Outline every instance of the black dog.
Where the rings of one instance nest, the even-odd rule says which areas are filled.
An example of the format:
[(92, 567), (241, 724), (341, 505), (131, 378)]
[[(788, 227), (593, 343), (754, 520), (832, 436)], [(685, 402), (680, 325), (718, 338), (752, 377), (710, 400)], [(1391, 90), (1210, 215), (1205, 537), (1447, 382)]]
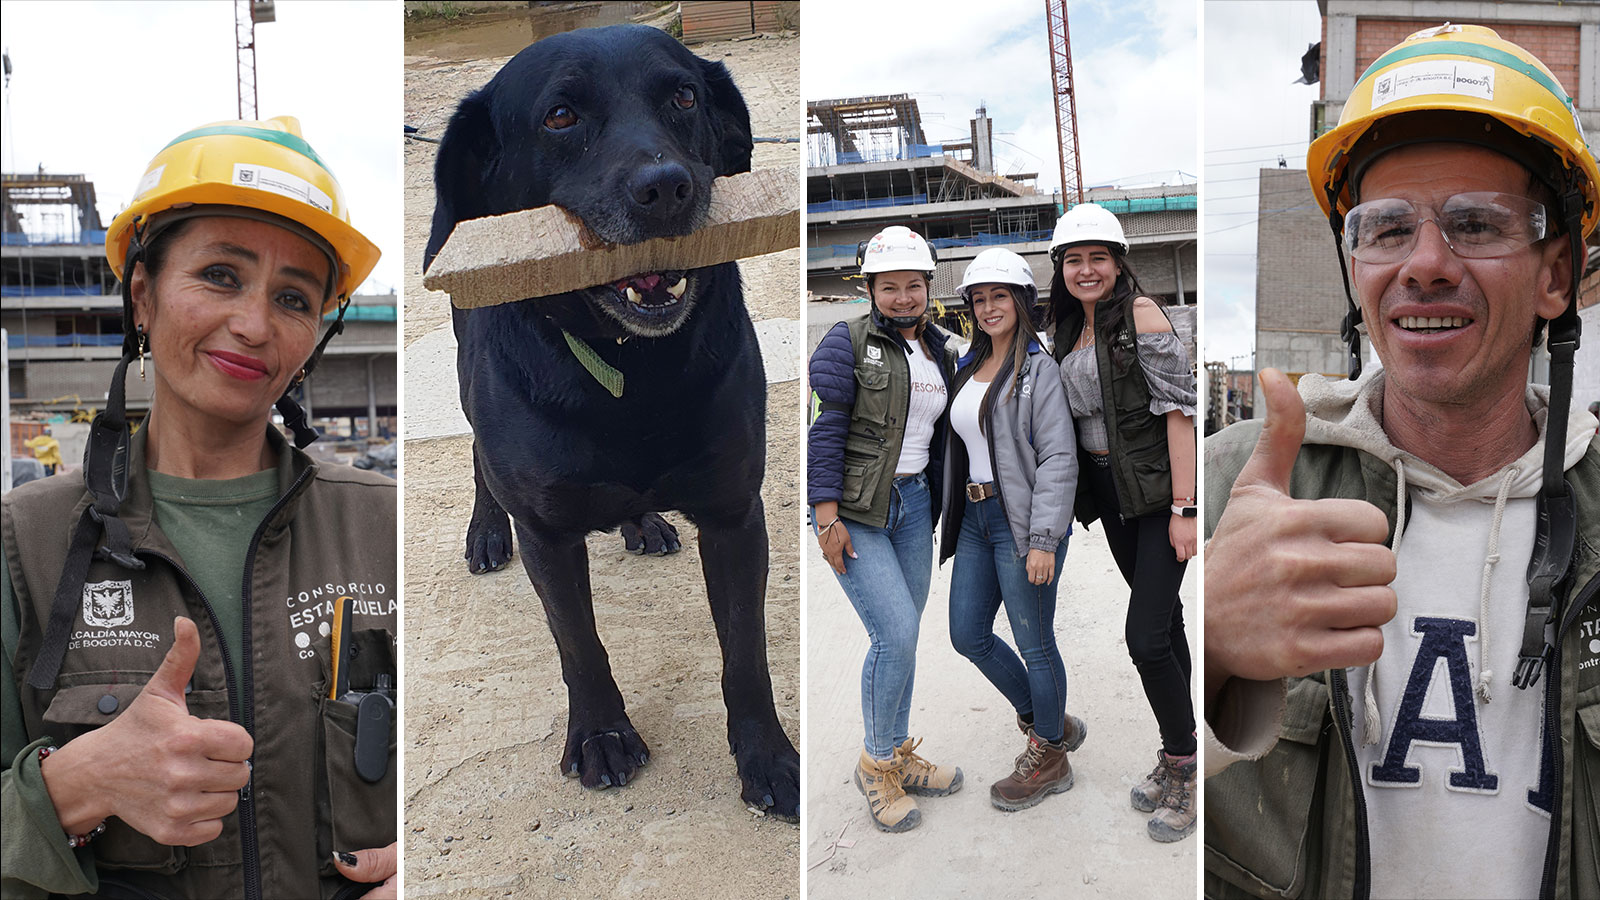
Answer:
[[(474, 573), (502, 567), (510, 558), (513, 519), (524, 565), (554, 633), (570, 700), (563, 770), (589, 787), (625, 784), (649, 754), (627, 716), (593, 617), (585, 534), (621, 527), (630, 548), (657, 553), (678, 550), (677, 534), (658, 513), (678, 509), (699, 527), (703, 574), (723, 658), (728, 734), (746, 803), (798, 820), (798, 755), (776, 719), (767, 662), (764, 609), (769, 547), (760, 492), (765, 462), (765, 380), (753, 326), (744, 305), (737, 266), (731, 263), (680, 272), (642, 273), (613, 284), (454, 314), (462, 406), (473, 425), (476, 498), (465, 553)], [(484, 87), (461, 102), (440, 144), (435, 170), (436, 204), (425, 267), (459, 221), (556, 203), (581, 217), (602, 239), (620, 244), (690, 233), (704, 217), (712, 178), (749, 171), (753, 145), (747, 109), (724, 65), (698, 58), (662, 31), (645, 26), (613, 26), (544, 38), (518, 54)], [(620, 397), (604, 385), (621, 375)]]

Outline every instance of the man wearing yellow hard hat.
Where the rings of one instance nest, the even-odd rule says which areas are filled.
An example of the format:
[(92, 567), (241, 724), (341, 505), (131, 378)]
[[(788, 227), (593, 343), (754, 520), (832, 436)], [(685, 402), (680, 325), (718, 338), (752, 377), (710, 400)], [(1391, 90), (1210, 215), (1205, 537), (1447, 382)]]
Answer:
[[(1312, 143), (1307, 159), (1310, 181), (1348, 265), (1350, 381), (1305, 376), (1296, 387), (1274, 369), (1261, 372), (1267, 418), (1233, 426), (1208, 440), (1206, 452), (1206, 894), (1218, 897), (1590, 897), (1600, 895), (1600, 568), (1600, 457), (1593, 416), (1570, 402), (1585, 240), (1600, 217), (1600, 173), (1571, 99), (1539, 59), (1485, 27), (1449, 24), (1415, 33), (1379, 57), (1352, 89), (1338, 126)], [(1543, 339), (1550, 353), (1551, 386), (1529, 384), (1530, 354)], [(1360, 335), (1370, 340), (1380, 365), (1361, 370)]]
[[(106, 253), (121, 282), (125, 341), (104, 409), (92, 424), (82, 471), (30, 482), (5, 495), (1, 550), (0, 793), (5, 823), (0, 883), (5, 897), (395, 897), (396, 485), (382, 476), (317, 462), (298, 449), (318, 437), (289, 393), (310, 375), (328, 342), (339, 333), (350, 295), (376, 265), (380, 251), (355, 228), (339, 182), (291, 118), (213, 123), (188, 131), (159, 151), (106, 237)], [(138, 377), (153, 382), (150, 413), (136, 432), (127, 423), (123, 384), (137, 360)], [(274, 406), (293, 433), (293, 445), (270, 422)]]

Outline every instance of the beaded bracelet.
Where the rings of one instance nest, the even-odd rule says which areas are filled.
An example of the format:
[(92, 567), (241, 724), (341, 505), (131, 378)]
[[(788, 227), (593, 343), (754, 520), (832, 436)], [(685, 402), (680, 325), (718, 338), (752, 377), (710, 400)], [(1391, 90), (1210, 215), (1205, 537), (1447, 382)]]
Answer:
[[(70, 849), (76, 849), (86, 846), (89, 842), (106, 830), (106, 823), (103, 819), (95, 828), (86, 833), (75, 835), (66, 833), (67, 843)], [(38, 758), (41, 763), (59, 748), (55, 746), (38, 748)]]

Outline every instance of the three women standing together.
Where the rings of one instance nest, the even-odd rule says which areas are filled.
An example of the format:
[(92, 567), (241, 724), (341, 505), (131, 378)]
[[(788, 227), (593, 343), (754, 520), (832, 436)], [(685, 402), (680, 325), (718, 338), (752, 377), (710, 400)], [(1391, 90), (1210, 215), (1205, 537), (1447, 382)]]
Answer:
[[(1010, 701), (1027, 742), (1011, 773), (991, 785), (991, 803), (1006, 811), (1026, 809), (1074, 785), (1068, 755), (1089, 733), (1084, 719), (1066, 712), (1066, 667), (1054, 633), (1055, 606), (1073, 515), (1086, 524), (1099, 518), (1131, 593), (1127, 619), (1127, 642), (1163, 736), (1157, 767), (1131, 793), (1134, 808), (1154, 813), (1147, 826), (1155, 840), (1179, 840), (1194, 831), (1195, 745), (1189, 659), (1178, 592), (1186, 562), (1195, 553), (1193, 377), (1184, 348), (1158, 305), (1143, 294), (1127, 263), (1127, 244), (1115, 217), (1095, 204), (1079, 204), (1059, 220), (1051, 247), (1052, 282), (1046, 318), (1054, 323), (1054, 354), (1034, 326), (1042, 307), (1028, 261), (1006, 249), (986, 249), (968, 265), (959, 287), (977, 327), (959, 360), (955, 338), (932, 323), (927, 303), (936, 259), (927, 241), (903, 226), (888, 227), (861, 246), (860, 261), (872, 301), (869, 315), (828, 331), (812, 357), (813, 420), (809, 437), (808, 492), (820, 546), (867, 630), (871, 642), (861, 673), (866, 739), (854, 778), (879, 829), (903, 832), (922, 819), (912, 795), (939, 796), (960, 790), (962, 770), (918, 756), (908, 723), (919, 623), (932, 579), (932, 530), (943, 514), (939, 562), (954, 557), (948, 618), (952, 643)], [(994, 616), (1005, 606), (1016, 650), (993, 633)]]

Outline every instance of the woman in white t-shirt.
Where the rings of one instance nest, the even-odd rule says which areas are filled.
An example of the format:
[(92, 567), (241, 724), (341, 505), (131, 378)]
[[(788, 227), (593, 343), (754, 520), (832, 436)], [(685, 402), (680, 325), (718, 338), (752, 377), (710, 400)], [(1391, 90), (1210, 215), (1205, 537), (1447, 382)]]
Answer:
[(915, 828), (922, 816), (910, 794), (945, 795), (960, 789), (963, 775), (958, 767), (935, 765), (914, 752), (919, 742), (911, 738), (909, 721), (919, 628), (931, 581), (933, 523), (937, 520), (944, 413), (953, 363), (945, 349), (949, 335), (928, 322), (928, 289), (935, 262), (927, 241), (907, 228), (893, 225), (860, 247), (861, 270), (873, 303), (868, 317), (838, 324), (820, 342), (809, 363), (815, 416), (808, 437), (808, 495), (820, 548), (869, 635), (870, 644), (862, 669), (861, 687), (864, 741), (853, 781), (867, 798), (871, 819), (881, 830), (899, 832)]
[[(1004, 811), (1023, 810), (1073, 786), (1073, 775), (1066, 754), (1081, 744), (1087, 732), (1083, 720), (1065, 713), (1066, 673), (1053, 630), (1058, 575), (1066, 553), (1078, 468), (1071, 418), (1056, 364), (1034, 334), (1032, 315), (1038, 297), (1029, 264), (1010, 250), (996, 248), (982, 251), (967, 268), (959, 290), (969, 302), (978, 329), (953, 381), (940, 560), (954, 556), (949, 613), (952, 644), (998, 689), (1014, 709), (1028, 742), (1012, 773), (991, 785), (991, 803)], [(994, 618), (1003, 604), (1017, 650), (993, 633)]]

